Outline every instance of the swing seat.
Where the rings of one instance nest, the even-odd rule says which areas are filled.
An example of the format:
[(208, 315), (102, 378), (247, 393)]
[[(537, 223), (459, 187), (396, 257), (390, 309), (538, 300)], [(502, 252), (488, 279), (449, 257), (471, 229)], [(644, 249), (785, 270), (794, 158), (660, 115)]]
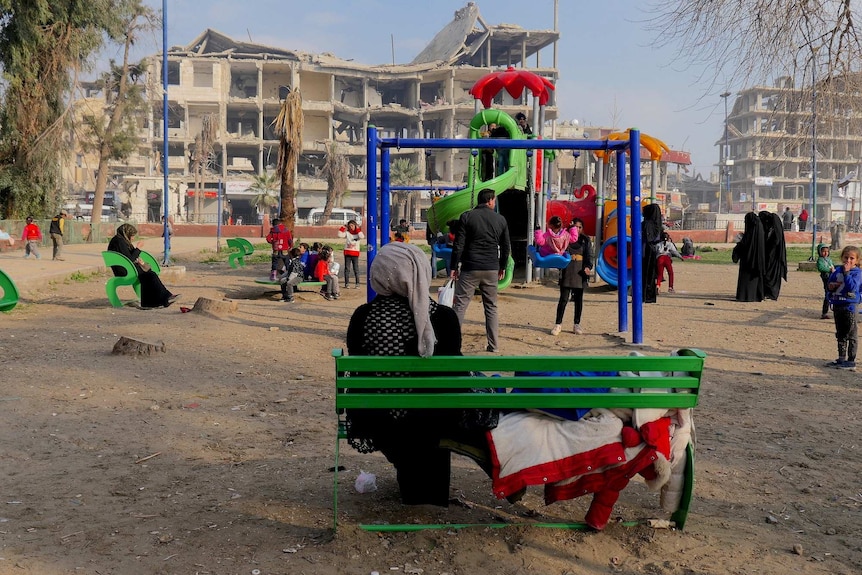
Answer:
[(563, 254), (553, 254), (546, 256), (541, 256), (535, 246), (529, 244), (528, 249), (529, 257), (535, 268), (551, 268), (562, 269), (566, 268), (571, 261), (571, 257), (569, 253)]
[(438, 259), (443, 260), (446, 264), (448, 266), (451, 260), (452, 248), (442, 244), (434, 243), (431, 248), (434, 254)]

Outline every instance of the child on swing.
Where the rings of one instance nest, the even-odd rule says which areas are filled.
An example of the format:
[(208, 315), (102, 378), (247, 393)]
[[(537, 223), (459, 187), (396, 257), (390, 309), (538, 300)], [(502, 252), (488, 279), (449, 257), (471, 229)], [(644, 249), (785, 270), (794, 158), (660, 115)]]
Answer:
[(540, 229), (536, 229), (534, 233), (534, 242), (538, 249), (539, 255), (543, 257), (551, 255), (560, 255), (565, 253), (570, 243), (578, 241), (578, 229), (574, 226), (564, 230), (562, 220), (559, 216), (552, 216), (548, 222), (548, 229), (544, 232)]

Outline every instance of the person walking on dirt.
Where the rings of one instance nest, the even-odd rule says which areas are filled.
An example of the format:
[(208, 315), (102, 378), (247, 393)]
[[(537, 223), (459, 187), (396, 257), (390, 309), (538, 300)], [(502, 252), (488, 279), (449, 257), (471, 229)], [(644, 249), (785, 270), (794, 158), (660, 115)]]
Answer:
[(451, 257), (451, 277), (456, 283), (453, 307), (462, 326), (467, 308), (476, 289), (481, 293), (484, 309), (487, 344), (486, 351), (495, 352), (499, 351), (497, 301), (497, 283), (503, 278), (511, 250), (507, 220), (494, 210), (496, 203), (494, 189), (485, 188), (478, 193), (477, 206), (461, 215), (459, 230), (455, 237)]
[(22, 232), (22, 240), (25, 245), (25, 251), (24, 258), (28, 259), (31, 253), (35, 256), (35, 259), (41, 259), (38, 248), (42, 240), (42, 234), (38, 225), (34, 222), (34, 218), (31, 216), (26, 217), (26, 224)]
[(63, 247), (64, 229), (65, 220), (68, 214), (66, 210), (62, 209), (50, 222), (49, 232), (53, 245), (53, 260), (58, 261), (63, 261), (62, 252)]

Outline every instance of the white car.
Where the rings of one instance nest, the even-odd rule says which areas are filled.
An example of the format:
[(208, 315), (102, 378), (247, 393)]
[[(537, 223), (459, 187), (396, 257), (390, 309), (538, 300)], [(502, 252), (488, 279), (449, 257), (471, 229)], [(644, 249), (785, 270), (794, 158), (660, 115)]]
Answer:
[(352, 220), (356, 221), (358, 225), (362, 225), (362, 218), (359, 213), (353, 210), (342, 208), (333, 208), (330, 218), (325, 224), (321, 220), (324, 210), (323, 208), (315, 208), (310, 211), (307, 219), (308, 225), (330, 225), (345, 226), (348, 221)]

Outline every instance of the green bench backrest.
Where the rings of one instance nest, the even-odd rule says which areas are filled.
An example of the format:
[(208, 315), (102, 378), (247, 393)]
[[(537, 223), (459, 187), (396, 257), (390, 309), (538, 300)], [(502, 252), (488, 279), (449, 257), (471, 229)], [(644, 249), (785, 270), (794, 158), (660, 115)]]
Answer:
[[(696, 405), (705, 356), (700, 350), (682, 350), (680, 356), (513, 356), (401, 357), (344, 356), (342, 350), (336, 348), (332, 353), (336, 363), (336, 409), (355, 408), (492, 408), (511, 409), (588, 407), (593, 408), (690, 408)], [(613, 388), (610, 393), (531, 392), (519, 393), (471, 393), (468, 388)], [(654, 374), (576, 377), (531, 376), (514, 374), (526, 371), (647, 372), (673, 372), (672, 376), (658, 376)], [(471, 372), (483, 374), (488, 377), (465, 375)], [(385, 388), (386, 393), (376, 392)]]

